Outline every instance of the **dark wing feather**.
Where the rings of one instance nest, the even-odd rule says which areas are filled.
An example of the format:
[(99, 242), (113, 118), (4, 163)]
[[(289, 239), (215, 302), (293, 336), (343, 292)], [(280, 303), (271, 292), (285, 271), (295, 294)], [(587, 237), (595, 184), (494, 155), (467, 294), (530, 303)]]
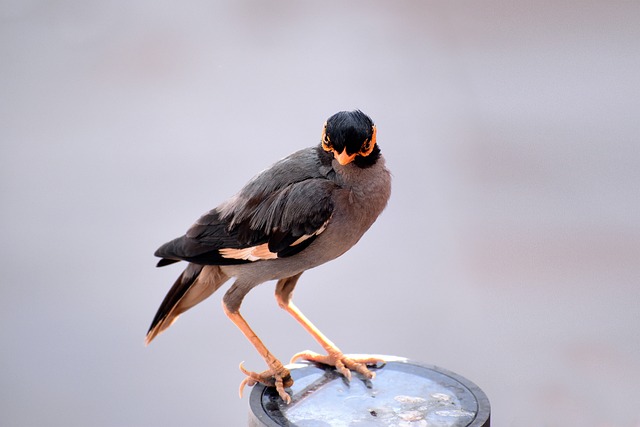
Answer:
[(318, 156), (325, 154), (316, 149), (307, 149), (289, 156), (255, 177), (232, 199), (201, 217), (184, 235), (165, 244), (156, 251), (156, 255), (162, 258), (158, 266), (166, 265), (181, 260), (202, 264), (226, 265), (250, 262), (249, 260), (226, 257), (220, 254), (219, 249), (242, 249), (267, 244), (269, 251), (280, 257), (292, 256), (307, 247), (324, 228), (333, 211), (332, 193), (338, 185), (326, 176), (332, 171), (323, 165), (327, 163)]
[(323, 227), (333, 211), (332, 191), (336, 189), (336, 184), (325, 179), (316, 178), (292, 184), (272, 194), (256, 206), (250, 214), (243, 213), (244, 219), (240, 221), (235, 221), (232, 230), (237, 231), (241, 241), (251, 245), (262, 243), (265, 236), (271, 252), (279, 252), (303, 236), (307, 235), (311, 236)]

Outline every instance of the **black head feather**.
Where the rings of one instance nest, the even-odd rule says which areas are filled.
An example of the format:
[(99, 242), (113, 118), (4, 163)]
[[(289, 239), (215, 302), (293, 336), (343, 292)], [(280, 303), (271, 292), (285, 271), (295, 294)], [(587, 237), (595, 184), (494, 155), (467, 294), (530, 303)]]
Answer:
[[(334, 150), (340, 154), (345, 149), (347, 154), (351, 155), (361, 152), (365, 143), (370, 143), (374, 137), (374, 124), (371, 118), (359, 110), (352, 111), (342, 111), (335, 114), (327, 120), (324, 132), (324, 142)], [(380, 151), (376, 144), (370, 154), (366, 156), (357, 155), (355, 159), (355, 164), (361, 167), (365, 167), (376, 162), (379, 156)]]

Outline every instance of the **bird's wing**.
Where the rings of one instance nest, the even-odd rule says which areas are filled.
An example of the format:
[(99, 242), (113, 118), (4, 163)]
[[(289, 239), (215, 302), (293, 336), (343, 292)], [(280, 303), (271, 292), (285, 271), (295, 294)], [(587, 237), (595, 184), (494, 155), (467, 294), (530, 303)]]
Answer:
[(223, 265), (243, 263), (291, 256), (305, 249), (327, 226), (333, 211), (333, 192), (338, 185), (326, 177), (327, 172), (319, 159), (317, 150), (303, 150), (284, 159), (255, 177), (232, 199), (202, 216), (184, 235), (162, 246), (156, 252), (156, 256), (163, 258), (157, 265), (166, 265), (181, 259), (199, 264)]

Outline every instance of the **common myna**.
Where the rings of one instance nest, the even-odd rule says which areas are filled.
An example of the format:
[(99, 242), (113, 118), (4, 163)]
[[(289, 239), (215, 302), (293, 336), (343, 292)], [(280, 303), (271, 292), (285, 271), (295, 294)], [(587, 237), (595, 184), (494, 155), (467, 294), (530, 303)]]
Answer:
[(174, 322), (179, 315), (207, 298), (232, 276), (236, 280), (222, 299), (225, 313), (253, 345), (269, 367), (262, 373), (248, 372), (241, 364), (240, 369), (247, 377), (241, 382), (240, 393), (245, 385), (253, 386), (258, 382), (275, 387), (284, 401), (290, 402), (290, 397), (284, 389), (294, 384), (289, 372), (272, 354), (252, 330), (239, 311), (243, 298), (253, 287), (270, 280), (277, 280), (275, 295), (278, 305), (293, 316), (326, 350), (327, 356), (307, 351), (294, 355), (291, 361), (301, 358), (334, 366), (349, 380), (351, 369), (370, 379), (375, 375), (366, 366), (379, 360), (348, 358), (304, 316), (292, 302), (292, 294), (298, 280), (304, 271), (339, 257), (354, 245), (374, 222), (385, 207), (390, 195), (391, 177), (376, 141), (376, 127), (368, 116), (358, 110), (338, 112), (325, 122), (320, 145), (301, 150), (279, 161), (250, 180), (239, 193), (204, 215), (181, 236), (161, 246), (154, 254), (162, 259), (156, 265), (163, 266), (180, 261), (188, 263), (160, 305), (146, 336), (147, 344)]

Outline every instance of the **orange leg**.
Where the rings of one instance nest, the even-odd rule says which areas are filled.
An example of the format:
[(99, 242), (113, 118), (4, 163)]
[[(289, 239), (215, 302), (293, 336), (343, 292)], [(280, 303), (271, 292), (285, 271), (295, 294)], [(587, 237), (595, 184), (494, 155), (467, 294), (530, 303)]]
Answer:
[(232, 311), (228, 309), (227, 305), (223, 303), (224, 312), (229, 318), (240, 330), (253, 345), (265, 361), (269, 368), (261, 373), (252, 372), (245, 369), (242, 362), (239, 369), (248, 377), (241, 382), (239, 391), (241, 398), (245, 385), (252, 386), (259, 382), (268, 386), (274, 386), (280, 396), (287, 404), (291, 402), (291, 397), (284, 389), (290, 387), (293, 383), (289, 370), (285, 368), (281, 362), (274, 356), (270, 352), (258, 337), (238, 311)]
[(291, 363), (300, 358), (333, 366), (350, 381), (351, 377), (351, 370), (355, 371), (367, 378), (372, 379), (376, 376), (366, 366), (385, 362), (378, 358), (358, 358), (358, 359), (346, 357), (337, 346), (312, 324), (292, 302), (292, 293), (300, 274), (296, 276), (279, 280), (276, 287), (276, 299), (280, 307), (286, 311), (303, 326), (306, 331), (311, 334), (316, 341), (326, 350), (327, 355), (323, 355), (310, 351), (305, 351), (298, 353), (292, 357)]

